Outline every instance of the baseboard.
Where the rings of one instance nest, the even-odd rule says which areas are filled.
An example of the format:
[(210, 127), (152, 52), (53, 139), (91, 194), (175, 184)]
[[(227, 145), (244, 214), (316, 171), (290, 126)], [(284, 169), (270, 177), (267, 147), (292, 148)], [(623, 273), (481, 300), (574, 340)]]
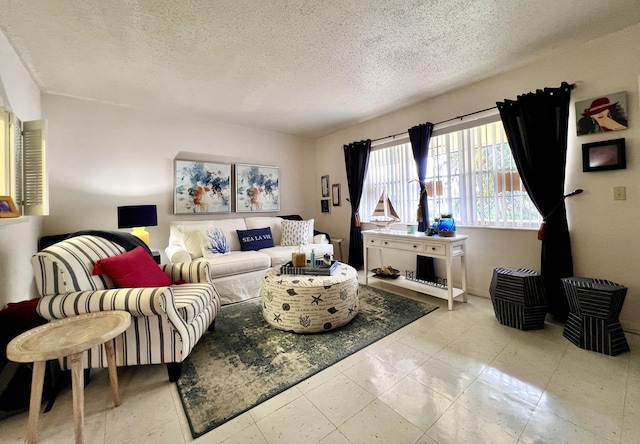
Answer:
[(626, 332), (634, 334), (640, 334), (640, 323), (638, 322), (627, 320), (622, 319), (620, 320), (623, 330)]
[(483, 289), (485, 290), (468, 287), (467, 288), (467, 294), (484, 298), (489, 299), (490, 299), (490, 295), (488, 290), (487, 289)]

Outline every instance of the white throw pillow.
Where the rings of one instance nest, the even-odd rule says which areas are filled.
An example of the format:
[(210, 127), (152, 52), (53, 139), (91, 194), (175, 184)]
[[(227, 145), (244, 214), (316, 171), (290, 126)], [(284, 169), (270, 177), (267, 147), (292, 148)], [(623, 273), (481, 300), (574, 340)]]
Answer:
[(208, 259), (230, 253), (230, 248), (223, 230), (219, 227), (215, 227), (207, 230), (201, 230), (198, 232), (201, 240), (201, 252), (203, 257)]
[(282, 220), (282, 236), (280, 245), (285, 246), (292, 246), (305, 245), (309, 244), (309, 240), (313, 238), (313, 220), (300, 221), (288, 220)]
[(275, 216), (267, 217), (261, 217), (258, 216), (254, 217), (250, 217), (244, 218), (248, 229), (257, 229), (267, 227), (271, 229), (272, 238), (273, 238), (274, 245), (280, 245), (282, 236), (282, 223), (283, 219), (279, 217)]
[(192, 259), (202, 257), (200, 231), (212, 228), (211, 223), (207, 223), (203, 224), (195, 224), (191, 226), (183, 226), (179, 228), (184, 246), (190, 255)]

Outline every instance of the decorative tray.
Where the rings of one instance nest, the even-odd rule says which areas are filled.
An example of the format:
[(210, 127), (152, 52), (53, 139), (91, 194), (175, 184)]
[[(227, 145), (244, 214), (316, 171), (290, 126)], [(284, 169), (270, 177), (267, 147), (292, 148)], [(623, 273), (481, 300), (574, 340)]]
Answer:
[(339, 262), (335, 260), (331, 262), (331, 265), (328, 265), (320, 261), (316, 261), (316, 267), (310, 267), (308, 263), (306, 267), (293, 267), (292, 263), (291, 261), (281, 266), (280, 271), (282, 274), (301, 275), (316, 275), (331, 276), (335, 271), (338, 268)]
[(379, 268), (375, 268), (370, 271), (375, 274), (373, 275), (377, 278), (388, 279), (395, 279), (399, 277), (400, 275), (399, 270), (391, 268), (393, 274), (388, 274), (380, 273), (378, 272)]

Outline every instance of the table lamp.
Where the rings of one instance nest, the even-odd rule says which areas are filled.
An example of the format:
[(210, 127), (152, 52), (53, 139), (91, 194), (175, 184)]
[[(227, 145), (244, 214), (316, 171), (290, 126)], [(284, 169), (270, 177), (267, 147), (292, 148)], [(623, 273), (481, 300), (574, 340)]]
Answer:
[(135, 206), (118, 206), (118, 228), (132, 228), (132, 234), (142, 240), (149, 246), (149, 234), (145, 229), (145, 227), (152, 226), (157, 226), (157, 209), (156, 205), (139, 205)]

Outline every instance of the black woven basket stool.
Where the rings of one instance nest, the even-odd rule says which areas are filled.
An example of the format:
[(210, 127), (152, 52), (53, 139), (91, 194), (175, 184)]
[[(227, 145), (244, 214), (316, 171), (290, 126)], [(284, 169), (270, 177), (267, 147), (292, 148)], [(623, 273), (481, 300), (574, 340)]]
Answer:
[(568, 299), (569, 309), (568, 318), (563, 331), (563, 336), (580, 348), (613, 356), (630, 350), (622, 328), (618, 319), (627, 293), (627, 288), (608, 280), (574, 277), (560, 279)]
[(490, 286), (490, 293), (496, 317), (501, 324), (522, 330), (543, 329), (548, 306), (546, 302), (544, 287), (541, 277), (538, 273), (532, 270), (521, 268), (495, 268)]

